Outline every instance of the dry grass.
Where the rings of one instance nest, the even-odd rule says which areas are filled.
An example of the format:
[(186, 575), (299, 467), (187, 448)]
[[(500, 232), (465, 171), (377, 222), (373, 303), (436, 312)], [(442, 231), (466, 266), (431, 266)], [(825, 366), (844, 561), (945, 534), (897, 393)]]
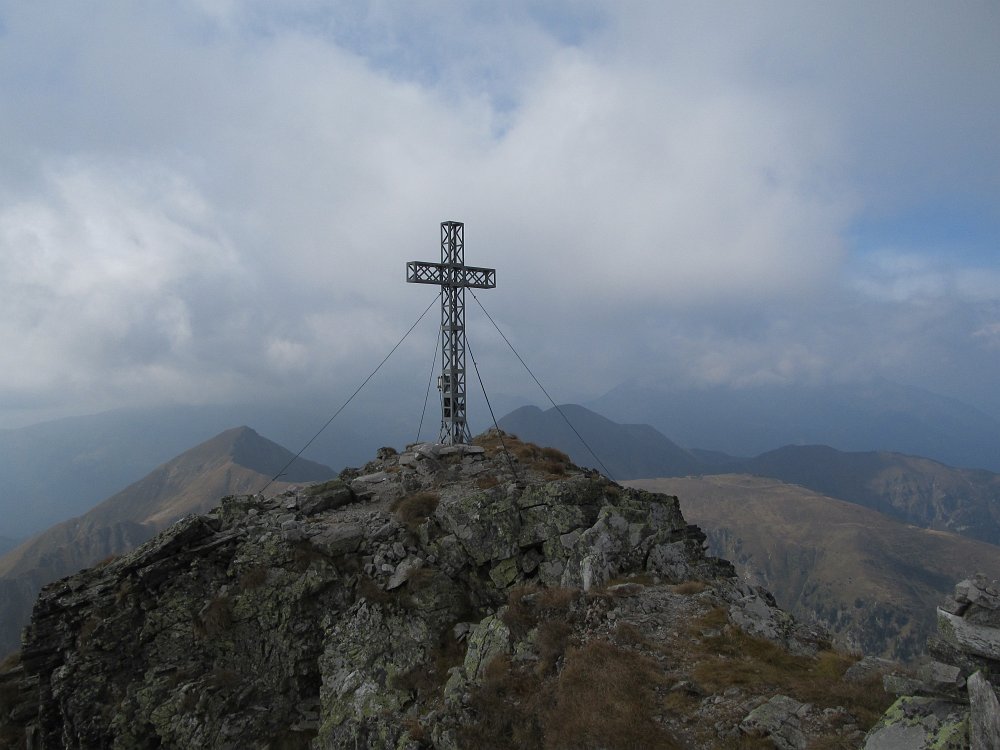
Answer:
[(472, 705), (479, 721), (461, 732), (462, 746), (498, 750), (512, 747), (551, 750), (622, 750), (638, 748), (659, 748), (665, 750), (682, 747), (653, 718), (659, 710), (656, 689), (660, 684), (660, 673), (657, 664), (647, 657), (621, 649), (606, 641), (596, 639), (579, 648), (571, 648), (566, 652), (564, 668), (556, 675), (545, 677), (534, 670), (515, 664), (506, 656), (497, 657), (486, 668), (482, 685), (473, 688)]
[(536, 669), (541, 675), (554, 670), (570, 645), (573, 632), (573, 626), (564, 620), (547, 620), (538, 625), (535, 643), (538, 652), (539, 660)]
[(615, 585), (627, 583), (632, 583), (644, 586), (656, 585), (657, 581), (657, 577), (650, 573), (643, 572), (639, 573), (631, 573), (621, 576), (617, 576), (609, 581), (598, 590), (605, 590)]
[(658, 712), (658, 702), (655, 690), (661, 681), (661, 673), (655, 661), (638, 653), (621, 649), (604, 640), (594, 640), (579, 649), (571, 649), (566, 655), (566, 664), (557, 681), (554, 710), (549, 712), (545, 725), (545, 748), (553, 750), (566, 750), (582, 748), (681, 748), (652, 717)]
[(77, 639), (78, 646), (82, 649), (87, 649), (91, 642), (93, 635), (102, 622), (102, 618), (95, 614), (90, 616), (81, 624)]
[(542, 678), (530, 670), (513, 664), (506, 654), (495, 658), (486, 666), (481, 684), (474, 687), (471, 694), (471, 706), (477, 717), (477, 722), (459, 730), (459, 746), (484, 750), (508, 750), (515, 747), (527, 750), (543, 747), (543, 714), (550, 704), (549, 691), (543, 689)]
[(4, 657), (0, 662), (0, 674), (11, 670), (17, 667), (21, 664), (21, 651), (15, 651)]
[(383, 589), (371, 578), (367, 576), (360, 576), (357, 583), (356, 592), (357, 598), (363, 598), (372, 604), (385, 605), (391, 602), (395, 601), (395, 597), (389, 592)]
[(700, 639), (696, 648), (698, 659), (692, 673), (697, 682), (710, 692), (720, 693), (733, 686), (773, 694), (785, 694), (802, 702), (828, 706), (841, 705), (854, 715), (862, 729), (870, 728), (893, 701), (882, 689), (880, 677), (876, 676), (862, 684), (843, 681), (844, 672), (855, 662), (853, 657), (838, 652), (824, 651), (813, 657), (794, 655), (770, 641), (750, 635), (728, 623), (726, 612), (720, 608), (712, 610), (691, 624), (692, 633), (719, 630), (719, 634)]
[(517, 436), (505, 433), (498, 435), (496, 430), (491, 430), (473, 439), (473, 443), (485, 448), (488, 456), (500, 456), (505, 449), (524, 466), (547, 475), (551, 478), (557, 478), (566, 474), (567, 470), (574, 467), (569, 457), (563, 452), (551, 447), (541, 447), (532, 443), (520, 440)]
[(209, 637), (214, 637), (227, 630), (233, 625), (232, 605), (228, 596), (216, 596), (203, 611), (200, 620), (200, 632)]
[(208, 675), (205, 681), (206, 686), (212, 689), (226, 689), (230, 690), (242, 684), (243, 680), (240, 674), (234, 670), (221, 667), (215, 667)]
[(418, 743), (422, 746), (429, 739), (427, 731), (418, 718), (414, 717), (406, 717), (402, 720), (402, 724), (408, 735), (410, 740)]
[(648, 649), (652, 647), (652, 644), (640, 630), (631, 623), (622, 621), (617, 624), (611, 634), (613, 639), (617, 644), (634, 649)]
[(569, 611), (580, 592), (576, 589), (555, 587), (543, 588), (533, 584), (524, 584), (512, 588), (509, 593), (507, 607), (501, 617), (515, 638), (522, 638), (543, 620), (557, 618), (566, 619)]
[[(471, 706), (478, 721), (461, 732), (461, 747), (491, 748), (539, 748), (545, 750), (643, 748), (677, 748), (682, 747), (653, 718), (663, 711), (657, 691), (663, 688), (662, 670), (654, 659), (626, 646), (648, 645), (634, 627), (621, 624), (614, 633), (618, 643), (598, 638), (580, 645), (576, 626), (582, 626), (584, 595), (577, 590), (526, 585), (512, 588), (502, 619), (518, 640), (532, 632), (537, 661), (512, 661), (507, 655), (499, 656), (486, 666), (482, 683), (472, 689)], [(588, 608), (593, 605), (594, 597), (587, 597)]]
[(94, 569), (101, 569), (109, 565), (120, 557), (120, 555), (112, 554), (102, 559), (95, 563), (92, 567)]
[(531, 584), (524, 584), (513, 587), (509, 592), (507, 606), (500, 618), (511, 632), (514, 638), (521, 639), (538, 623), (538, 614), (536, 609), (533, 605), (533, 600), (541, 590), (538, 586)]
[(268, 567), (258, 565), (247, 569), (240, 575), (239, 582), (239, 588), (243, 591), (248, 591), (257, 589), (261, 587), (266, 583), (268, 575)]
[(687, 581), (672, 586), (672, 592), (683, 595), (692, 595), (702, 593), (708, 586), (704, 581), (693, 580)]
[(395, 513), (397, 520), (413, 532), (433, 514), (439, 502), (439, 497), (436, 493), (428, 492), (421, 492), (405, 496), (395, 501), (391, 506), (390, 510)]
[(300, 573), (304, 573), (314, 562), (319, 562), (328, 560), (326, 555), (306, 540), (295, 542), (292, 548), (292, 565), (293, 569)]
[[(466, 646), (455, 638), (450, 627), (441, 634), (435, 647), (431, 649), (425, 662), (416, 665), (408, 671), (393, 678), (391, 684), (392, 688), (408, 691), (422, 703), (432, 702), (440, 698), (444, 686), (449, 676), (449, 668), (463, 664)], [(411, 738), (416, 738), (411, 731)]]

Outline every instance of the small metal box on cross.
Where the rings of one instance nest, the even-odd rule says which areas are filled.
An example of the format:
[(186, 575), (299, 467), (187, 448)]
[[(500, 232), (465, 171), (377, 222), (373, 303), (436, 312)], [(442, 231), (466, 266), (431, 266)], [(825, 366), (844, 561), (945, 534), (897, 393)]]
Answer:
[(439, 285), (441, 289), (441, 335), (442, 369), (438, 382), (441, 400), (442, 418), (439, 442), (443, 444), (467, 444), (471, 439), (466, 417), (466, 375), (465, 288), (495, 288), (495, 269), (471, 267), (464, 265), (464, 223), (447, 220), (441, 223), (441, 263), (411, 261), (407, 263), (407, 282)]

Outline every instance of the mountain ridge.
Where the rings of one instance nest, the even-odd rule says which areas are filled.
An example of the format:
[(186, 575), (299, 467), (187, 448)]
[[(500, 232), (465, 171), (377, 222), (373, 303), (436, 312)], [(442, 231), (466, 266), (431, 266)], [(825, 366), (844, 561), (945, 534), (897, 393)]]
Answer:
[[(611, 454), (610, 464), (621, 451), (637, 451), (645, 458), (642, 467), (650, 472), (646, 477), (619, 471), (618, 479), (630, 479), (707, 474), (738, 473), (768, 476), (871, 509), (918, 526), (952, 531), (993, 544), (1000, 544), (1000, 474), (981, 469), (956, 468), (928, 458), (886, 451), (842, 451), (823, 445), (787, 445), (747, 459), (699, 449), (685, 450), (648, 424), (643, 433), (631, 433), (625, 442), (622, 426), (577, 404), (558, 407), (580, 422), (579, 430), (590, 445), (606, 447)], [(582, 461), (579, 439), (571, 435), (568, 427), (554, 429), (565, 421), (555, 408), (542, 412), (536, 409), (531, 420), (502, 418), (499, 423), (513, 427), (526, 439), (548, 443)], [(675, 451), (683, 451), (684, 462), (674, 460)], [(618, 468), (629, 467), (623, 462), (617, 462)], [(641, 442), (649, 434), (655, 438)]]
[(699, 459), (648, 424), (619, 424), (579, 405), (565, 404), (544, 411), (534, 406), (524, 406), (502, 417), (498, 423), (501, 428), (538, 444), (555, 447), (566, 452), (575, 463), (582, 466), (591, 466), (598, 462), (615, 478), (630, 477), (647, 472), (652, 474), (697, 472), (703, 464)]
[(585, 405), (618, 422), (645, 421), (683, 445), (697, 446), (738, 456), (754, 456), (786, 444), (825, 444), (844, 451), (886, 451), (927, 457), (952, 466), (1000, 471), (1000, 418), (955, 399), (879, 378), (864, 382), (816, 386), (794, 385), (764, 385), (739, 388), (723, 387), (683, 388), (652, 376), (623, 383)]
[(900, 522), (873, 510), (766, 477), (728, 474), (711, 476), (634, 480), (625, 485), (678, 496), (685, 516), (706, 532), (712, 554), (732, 561), (742, 578), (771, 590), (780, 606), (805, 620), (815, 619), (829, 629), (842, 648), (898, 659), (911, 659), (920, 654), (936, 627), (935, 606), (949, 595), (956, 580), (969, 576), (972, 570), (1000, 570), (1000, 547), (946, 531), (920, 528)]
[[(41, 586), (101, 560), (133, 549), (183, 516), (206, 512), (225, 495), (258, 492), (294, 455), (246, 426), (229, 429), (203, 442), (156, 468), (145, 477), (113, 495), (82, 515), (57, 524), (25, 541), (0, 557), (0, 580), (15, 580), (28, 585), (10, 589), (15, 599), (0, 599), (0, 652), (13, 646), (35, 594)], [(270, 491), (277, 493), (297, 482), (322, 481), (335, 475), (333, 469), (299, 458), (287, 470), (281, 480), (273, 483)], [(253, 468), (256, 461), (264, 471)]]

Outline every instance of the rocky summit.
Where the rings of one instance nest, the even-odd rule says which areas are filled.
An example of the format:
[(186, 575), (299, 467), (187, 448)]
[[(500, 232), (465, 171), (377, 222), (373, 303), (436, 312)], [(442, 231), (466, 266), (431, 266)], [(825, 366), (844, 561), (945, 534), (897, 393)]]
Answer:
[(23, 637), (23, 649), (0, 666), (0, 745), (30, 748), (574, 748), (857, 747), (889, 702), (876, 672), (844, 677), (854, 659), (828, 650), (824, 637), (778, 609), (769, 593), (737, 580), (729, 563), (706, 556), (702, 531), (684, 521), (676, 498), (624, 487), (569, 463), (565, 455), (490, 431), (469, 446), (411, 445), (402, 453), (382, 448), (375, 460), (330, 482), (294, 487), (276, 496), (231, 496), (208, 513), (188, 516), (130, 553), (51, 584), (42, 591)]

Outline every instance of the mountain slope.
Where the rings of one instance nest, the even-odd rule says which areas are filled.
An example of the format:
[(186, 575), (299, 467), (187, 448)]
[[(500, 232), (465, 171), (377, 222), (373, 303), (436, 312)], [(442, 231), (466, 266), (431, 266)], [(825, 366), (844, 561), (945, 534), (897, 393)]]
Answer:
[(0, 555), (4, 554), (8, 551), (14, 548), (20, 544), (21, 540), (0, 536)]
[[(22, 539), (84, 512), (179, 454), (236, 424), (253, 424), (260, 433), (283, 445), (298, 446), (316, 432), (326, 418), (315, 404), (260, 404), (227, 406), (183, 406), (125, 409), (85, 416), (66, 418), (21, 428), (0, 430), (0, 475), (5, 480), (0, 488), (0, 533)], [(399, 425), (400, 416), (373, 410), (367, 417), (352, 410), (340, 416), (334, 428), (324, 431), (309, 448), (308, 457), (330, 466), (341, 467), (365, 461), (380, 445), (401, 444), (412, 437), (413, 424)], [(376, 420), (380, 426), (379, 435), (371, 434), (370, 425)]]
[[(533, 443), (555, 447), (567, 453), (574, 463), (583, 466), (594, 466), (599, 463), (579, 438), (583, 438), (614, 478), (683, 475), (700, 472), (702, 465), (697, 458), (648, 425), (642, 424), (620, 425), (579, 405), (562, 405), (545, 411), (533, 406), (524, 406), (498, 420), (501, 428)], [(559, 410), (566, 416), (580, 436), (568, 425)]]
[(1000, 544), (1000, 475), (983, 470), (957, 469), (925, 458), (885, 452), (855, 453), (840, 452), (826, 446), (786, 446), (740, 463), (740, 470), (801, 485), (817, 492), (858, 504), (920, 527), (952, 531), (995, 544)]
[[(106, 558), (132, 549), (186, 514), (207, 512), (225, 495), (258, 492), (291, 457), (291, 453), (245, 426), (229, 430), (185, 452), (77, 518), (59, 524), (35, 536), (0, 558), (0, 580), (17, 581), (19, 586), (11, 590), (10, 600), (0, 595), (0, 653), (14, 646), (19, 629), (25, 621), (35, 594), (41, 586)], [(300, 459), (291, 466), (281, 482), (275, 482), (269, 489), (270, 494), (282, 491), (293, 482), (320, 481), (334, 476), (335, 472), (327, 467)]]
[(876, 512), (771, 479), (741, 475), (635, 480), (626, 484), (678, 496), (686, 519), (700, 526), (708, 536), (712, 553), (734, 562), (741, 576), (772, 590), (779, 604), (799, 616), (816, 618), (830, 628), (843, 646), (900, 658), (916, 656), (935, 627), (934, 607), (951, 593), (954, 582), (978, 571), (1000, 571), (1000, 548), (950, 533), (916, 528), (891, 519)]
[(954, 399), (879, 379), (864, 383), (822, 386), (769, 385), (748, 387), (678, 388), (668, 382), (650, 377), (625, 383), (586, 405), (619, 422), (647, 422), (683, 445), (703, 447), (740, 456), (751, 456), (787, 444), (826, 444), (845, 451), (889, 451), (929, 457), (949, 465), (1000, 471), (1000, 420)]

